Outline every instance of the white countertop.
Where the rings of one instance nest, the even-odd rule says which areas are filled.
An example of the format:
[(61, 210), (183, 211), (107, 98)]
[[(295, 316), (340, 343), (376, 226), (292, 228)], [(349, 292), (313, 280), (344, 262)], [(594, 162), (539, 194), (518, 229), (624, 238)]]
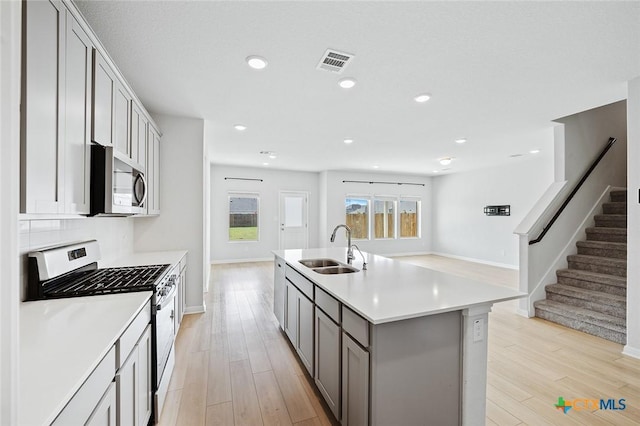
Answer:
[(22, 303), (20, 307), (20, 342), (19, 425), (39, 425), (50, 424), (60, 412), (117, 340), (137, 314), (148, 302), (152, 295), (151, 291), (109, 295), (91, 296), (28, 302)]
[[(473, 280), (413, 265), (381, 256), (365, 253), (368, 269), (354, 273), (327, 275), (317, 273), (297, 262), (302, 259), (327, 258), (346, 263), (346, 248), (317, 249), (273, 251), (276, 256), (283, 258), (285, 262), (373, 324), (377, 324), (464, 309), (523, 297), (527, 295), (514, 289)], [(361, 270), (362, 260), (356, 250), (356, 258), (351, 265)]]
[[(27, 302), (20, 304), (20, 345), (19, 408), (18, 413), (20, 425), (37, 425), (50, 424), (64, 407), (151, 297), (152, 291), (108, 295), (79, 297)], [(187, 252), (181, 250), (177, 251), (142, 252), (130, 254), (109, 262), (100, 262), (100, 267), (134, 266), (164, 264), (176, 265)]]

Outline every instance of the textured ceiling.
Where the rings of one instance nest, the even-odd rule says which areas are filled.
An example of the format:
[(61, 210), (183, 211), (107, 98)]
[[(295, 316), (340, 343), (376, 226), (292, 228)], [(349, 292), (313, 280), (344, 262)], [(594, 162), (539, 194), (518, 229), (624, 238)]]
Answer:
[[(531, 158), (530, 150), (541, 147), (543, 155), (551, 155), (552, 120), (626, 98), (626, 82), (640, 73), (640, 2), (375, 2), (353, 1), (243, 2), (77, 1), (78, 6), (149, 111), (205, 119), (211, 159), (215, 163), (261, 167), (265, 160), (274, 168), (315, 171), (333, 169), (379, 171), (425, 174), (444, 169), (436, 160), (445, 156), (456, 157), (445, 174)], [(327, 47), (355, 54), (355, 58), (341, 76), (315, 69)], [(259, 72), (247, 67), (245, 58), (253, 54), (266, 57), (270, 65)], [(346, 91), (335, 84), (342, 77), (356, 77), (358, 84)], [(412, 98), (423, 91), (434, 95), (426, 104), (416, 104)], [(276, 151), (279, 158), (269, 161), (259, 151)], [(236, 122), (249, 127), (242, 133), (232, 129)], [(463, 146), (453, 143), (460, 136), (469, 139)], [(348, 146), (341, 141), (349, 137), (356, 141)], [(528, 154), (514, 159), (509, 155)]]

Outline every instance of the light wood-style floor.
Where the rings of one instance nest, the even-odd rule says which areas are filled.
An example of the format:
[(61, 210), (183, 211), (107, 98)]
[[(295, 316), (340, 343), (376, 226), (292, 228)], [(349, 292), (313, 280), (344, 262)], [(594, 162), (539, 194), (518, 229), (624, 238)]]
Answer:
[[(207, 313), (185, 316), (176, 344), (176, 363), (160, 425), (331, 425), (334, 420), (291, 350), (272, 313), (273, 266), (271, 262), (213, 265), (209, 291), (206, 295)], [(516, 302), (505, 302), (495, 305), (489, 320), (489, 354), (486, 425), (640, 425), (640, 360), (621, 355), (623, 346), (541, 320), (524, 318), (514, 313)], [(517, 285), (517, 271), (435, 256), (411, 256), (397, 259), (459, 275), (513, 287)], [(585, 411), (570, 410), (566, 415), (554, 408), (559, 396), (569, 399), (626, 399), (626, 409), (622, 411), (597, 410)]]

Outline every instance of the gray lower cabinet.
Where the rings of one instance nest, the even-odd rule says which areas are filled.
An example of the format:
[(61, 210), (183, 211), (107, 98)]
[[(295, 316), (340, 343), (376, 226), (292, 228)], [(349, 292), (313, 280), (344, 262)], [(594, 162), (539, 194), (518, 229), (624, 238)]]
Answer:
[(136, 345), (116, 374), (117, 398), (117, 417), (119, 425), (134, 425), (138, 423), (137, 417), (137, 406), (136, 401), (138, 394), (138, 381), (137, 372), (139, 369), (138, 347)]
[(300, 357), (300, 358), (310, 375), (313, 375), (314, 343), (314, 303), (305, 297), (302, 293), (298, 292), (298, 336), (296, 348)]
[(339, 420), (341, 417), (340, 409), (341, 405), (340, 397), (341, 393), (340, 384), (341, 363), (340, 354), (341, 332), (340, 326), (324, 313), (320, 309), (316, 308), (315, 313), (315, 361), (314, 378), (316, 385), (335, 417)]
[(116, 402), (117, 400), (115, 383), (111, 383), (100, 401), (84, 426), (116, 426)]
[(314, 304), (291, 283), (287, 279), (285, 287), (285, 294), (286, 306), (285, 313), (284, 330), (299, 356), (302, 362), (309, 374), (313, 375), (314, 339), (314, 332), (313, 328), (314, 322)]
[(297, 317), (297, 294), (298, 292), (295, 286), (286, 280), (284, 290), (285, 313), (284, 322), (284, 326), (283, 328), (290, 341), (295, 347), (297, 342), (297, 326), (298, 322)]
[(342, 425), (368, 425), (369, 403), (369, 352), (363, 348), (347, 334), (343, 332), (342, 339), (343, 346), (342, 349)]

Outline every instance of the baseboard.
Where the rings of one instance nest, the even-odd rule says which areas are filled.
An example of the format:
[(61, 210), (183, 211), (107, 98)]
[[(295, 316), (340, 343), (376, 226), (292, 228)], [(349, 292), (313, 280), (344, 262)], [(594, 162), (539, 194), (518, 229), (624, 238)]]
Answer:
[(272, 261), (275, 259), (272, 257), (267, 257), (265, 258), (256, 258), (234, 259), (227, 259), (211, 260), (210, 264), (225, 264), (242, 263), (259, 262), (263, 262)]
[(467, 257), (454, 255), (446, 253), (433, 252), (429, 254), (461, 260), (493, 266), (514, 270), (518, 270), (520, 268), (516, 265), (506, 264), (502, 263), (489, 261), (481, 259)]
[(394, 253), (390, 253), (380, 254), (381, 256), (388, 257), (394, 257), (411, 256), (415, 256), (428, 255), (433, 254), (432, 252), (428, 251), (424, 252), (408, 252)]
[(529, 314), (528, 310), (520, 308), (517, 308), (516, 311), (517, 314), (526, 318), (530, 318), (533, 316), (529, 315)]
[(627, 344), (628, 345), (625, 345), (623, 349), (622, 354), (635, 358), (640, 359), (640, 349), (632, 347)]
[(184, 314), (191, 314), (204, 313), (206, 310), (206, 308), (203, 303), (203, 305), (197, 306), (192, 306), (186, 307)]

